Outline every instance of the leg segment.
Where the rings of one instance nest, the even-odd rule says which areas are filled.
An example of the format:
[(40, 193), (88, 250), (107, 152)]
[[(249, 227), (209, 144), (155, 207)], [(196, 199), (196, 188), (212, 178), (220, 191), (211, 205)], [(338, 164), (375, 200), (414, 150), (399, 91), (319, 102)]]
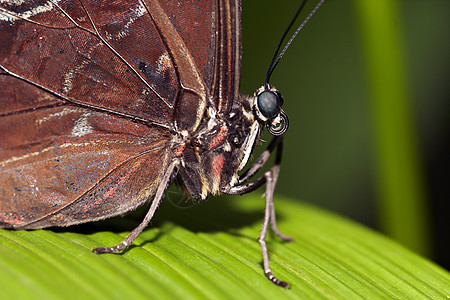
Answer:
[[(277, 154), (276, 158), (275, 165), (279, 165), (281, 161), (282, 146), (283, 136), (275, 136), (271, 141), (266, 149), (255, 162), (251, 165), (249, 169), (244, 172), (240, 177), (237, 185), (230, 187), (226, 187), (221, 191), (226, 194), (237, 195), (241, 195), (255, 190), (261, 186), (266, 182), (266, 177), (263, 175), (252, 182), (246, 183), (253, 176), (265, 165), (273, 150), (277, 145)], [(277, 177), (278, 179), (278, 172)]]
[[(267, 147), (266, 149), (249, 169), (240, 176), (239, 180), (239, 184), (240, 184), (247, 181), (259, 171), (265, 164), (276, 146), (278, 146), (277, 148), (277, 152), (282, 153), (281, 152), (282, 144), (280, 147), (280, 143), (281, 145), (283, 141), (283, 136), (275, 136), (271, 141)], [(281, 160), (281, 153), (280, 155), (279, 159), (278, 164)], [(278, 155), (277, 153), (277, 157), (278, 159)]]
[[(273, 171), (269, 171), (264, 174), (267, 179), (266, 186), (266, 200), (264, 217), (263, 224), (259, 237), (259, 241), (261, 248), (263, 260), (263, 266), (266, 277), (275, 284), (281, 286), (285, 288), (290, 288), (290, 285), (286, 282), (280, 280), (273, 275), (271, 271), (269, 261), (269, 257), (266, 245), (266, 237), (267, 235), (269, 222), (271, 222), (273, 228), (272, 214), (273, 208), (273, 195), (276, 181), (273, 175)], [(282, 233), (280, 233), (277, 228), (277, 235)]]
[(161, 182), (158, 187), (152, 203), (149, 210), (146, 215), (144, 219), (122, 242), (115, 246), (111, 247), (107, 247), (97, 248), (93, 249), (93, 252), (98, 254), (103, 253), (114, 253), (119, 252), (128, 247), (147, 226), (153, 217), (162, 200), (165, 191), (175, 168), (179, 163), (178, 159), (172, 162), (169, 166)]
[[(252, 191), (263, 185), (265, 183), (266, 184), (265, 199), (266, 199), (263, 225), (258, 239), (261, 247), (264, 271), (268, 279), (274, 283), (285, 288), (290, 288), (289, 284), (276, 278), (272, 273), (270, 268), (269, 257), (266, 244), (266, 238), (269, 226), (269, 222), (273, 232), (282, 239), (288, 241), (292, 241), (292, 238), (281, 233), (277, 226), (273, 198), (274, 192), (279, 173), (282, 153), (283, 140), (282, 136), (273, 138), (266, 150), (261, 155), (255, 163), (241, 177), (239, 181), (239, 185), (227, 188), (222, 192), (229, 194), (237, 194), (241, 195)], [(243, 183), (247, 181), (263, 167), (269, 158), (271, 153), (275, 147), (277, 148), (275, 162), (271, 169), (252, 182), (244, 184)]]
[[(284, 240), (288, 241), (292, 241), (294, 240), (290, 237), (280, 232), (277, 226), (276, 219), (276, 215), (273, 200), (273, 196), (274, 190), (273, 190), (272, 193), (272, 201), (270, 201), (270, 216), (271, 228), (274, 233), (279, 237)], [(280, 169), (282, 154), (283, 141), (281, 140), (278, 144), (274, 166), (271, 168), (274, 184), (273, 189), (274, 189), (275, 189), (276, 183), (277, 182)], [(267, 198), (267, 189), (266, 192), (266, 201), (268, 201)]]

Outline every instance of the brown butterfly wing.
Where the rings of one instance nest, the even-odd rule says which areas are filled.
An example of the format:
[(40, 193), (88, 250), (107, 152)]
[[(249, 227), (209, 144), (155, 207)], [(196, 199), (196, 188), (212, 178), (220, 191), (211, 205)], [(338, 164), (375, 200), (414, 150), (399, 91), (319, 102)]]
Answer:
[(167, 164), (167, 132), (103, 113), (72, 106), (58, 106), (42, 109), (0, 116), (0, 183), (0, 221), (3, 227), (30, 228), (37, 228), (55, 225), (67, 225), (104, 218), (123, 213), (140, 205), (153, 193)]
[(176, 74), (169, 58), (165, 59), (167, 52), (157, 30), (150, 19), (149, 15), (143, 12), (142, 4), (125, 1), (123, 3), (110, 1), (96, 2), (100, 5), (75, 1), (61, 1), (56, 5), (49, 1), (22, 2), (18, 4), (10, 3), (2, 3), (3, 11), (1, 26), (0, 53), (1, 65), (4, 70), (12, 74), (63, 98), (72, 103), (95, 107), (170, 126), (170, 106), (174, 104), (175, 96), (178, 89)]
[[(62, 226), (90, 221), (124, 213), (140, 205), (153, 195), (168, 164), (173, 156), (168, 147), (170, 139), (169, 129), (176, 123), (182, 128), (193, 130), (197, 126), (207, 102), (221, 110), (227, 109), (238, 90), (238, 75), (232, 76), (239, 67), (240, 57), (238, 37), (232, 33), (239, 21), (231, 22), (239, 13), (239, 2), (217, 1), (158, 1), (148, 0), (144, 2), (134, 1), (49, 1), (1, 2), (0, 7), (0, 223), (2, 227), (37, 228), (55, 225)], [(198, 119), (190, 122), (193, 111)], [(225, 22), (232, 24), (224, 29)]]
[(228, 111), (232, 103), (239, 95), (240, 68), (241, 56), (241, 7), (240, 0), (218, 1), (161, 1), (161, 5), (166, 12), (173, 12), (169, 16), (171, 21), (190, 52), (209, 93), (209, 100), (218, 111)]

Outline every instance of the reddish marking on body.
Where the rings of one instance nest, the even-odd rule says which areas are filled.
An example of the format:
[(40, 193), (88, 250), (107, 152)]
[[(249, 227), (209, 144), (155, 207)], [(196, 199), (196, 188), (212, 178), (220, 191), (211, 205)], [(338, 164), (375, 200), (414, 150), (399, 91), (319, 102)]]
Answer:
[(228, 129), (226, 126), (222, 126), (220, 129), (219, 133), (213, 138), (211, 142), (208, 146), (208, 150), (210, 150), (218, 146), (224, 140), (227, 135), (228, 131)]
[(225, 159), (223, 155), (222, 154), (218, 154), (216, 155), (215, 155), (212, 161), (212, 167), (213, 173), (218, 182), (220, 183), (221, 179), (221, 176), (224, 165)]
[(174, 152), (177, 157), (178, 157), (182, 155), (184, 150), (186, 146), (186, 144), (181, 145), (178, 149), (174, 150), (176, 151)]

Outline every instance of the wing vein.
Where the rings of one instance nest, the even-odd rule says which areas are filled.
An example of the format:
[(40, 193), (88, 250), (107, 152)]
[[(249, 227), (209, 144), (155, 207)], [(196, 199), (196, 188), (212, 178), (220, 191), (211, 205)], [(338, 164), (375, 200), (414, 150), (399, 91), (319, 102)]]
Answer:
[(169, 103), (150, 85), (139, 73), (124, 57), (120, 55), (120, 53), (114, 49), (114, 47), (103, 38), (99, 32), (89, 12), (81, 1), (80, 0), (81, 6), (82, 4), (83, 9), (88, 17), (90, 22), (93, 27), (95, 31), (94, 35), (103, 42), (108, 49), (117, 57), (132, 70), (135, 75), (150, 89), (153, 93), (171, 109), (174, 107)]
[(109, 109), (89, 104), (79, 102), (75, 100), (69, 98), (48, 88), (28, 79), (23, 77), (8, 70), (4, 66), (0, 65), (0, 70), (2, 70), (8, 75), (24, 81), (63, 100), (69, 103), (80, 107), (94, 110), (114, 115), (120, 117), (133, 120), (133, 121), (141, 123), (148, 125), (152, 125), (160, 127), (170, 131), (171, 132), (173, 131), (172, 128), (164, 124), (159, 123), (134, 116)]

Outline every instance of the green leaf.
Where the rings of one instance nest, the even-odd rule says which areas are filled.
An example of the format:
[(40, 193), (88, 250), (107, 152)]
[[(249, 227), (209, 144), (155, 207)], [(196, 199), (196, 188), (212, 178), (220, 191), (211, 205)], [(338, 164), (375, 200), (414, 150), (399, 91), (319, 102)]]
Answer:
[(293, 243), (283, 242), (273, 236), (268, 236), (268, 245), (273, 273), (293, 286), (289, 291), (274, 285), (263, 275), (261, 253), (257, 240), (263, 215), (264, 199), (254, 196), (215, 198), (187, 209), (175, 208), (168, 200), (158, 211), (153, 226), (144, 231), (126, 253), (97, 255), (90, 251), (95, 247), (118, 244), (138, 222), (137, 218), (128, 217), (96, 223), (89, 226), (78, 226), (53, 230), (22, 231), (0, 230), (0, 298), (5, 299), (78, 299), (82, 298), (103, 299), (229, 299), (237, 296), (241, 299), (276, 299), (280, 297), (310, 299), (350, 299), (365, 298), (444, 299), (450, 297), (450, 276), (448, 272), (390, 240), (368, 229), (342, 218), (298, 202), (276, 197), (276, 207), (280, 230), (294, 238)]

